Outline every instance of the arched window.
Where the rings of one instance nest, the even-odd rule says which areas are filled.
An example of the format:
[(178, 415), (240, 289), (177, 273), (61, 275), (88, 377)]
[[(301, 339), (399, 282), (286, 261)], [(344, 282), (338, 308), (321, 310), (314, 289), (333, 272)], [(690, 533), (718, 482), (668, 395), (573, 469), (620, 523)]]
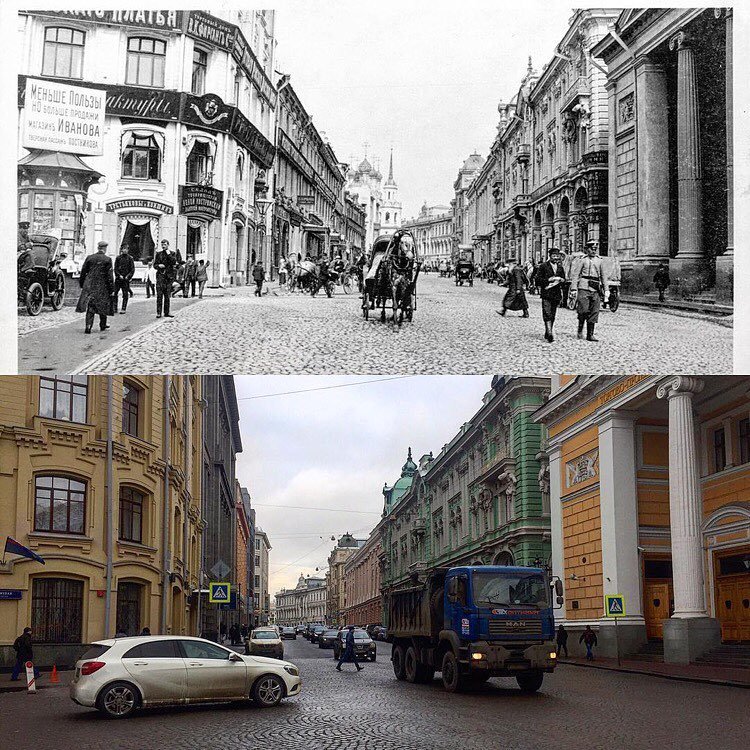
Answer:
[(86, 486), (84, 481), (64, 476), (48, 475), (38, 475), (35, 480), (35, 506), (34, 531), (42, 531), (75, 534), (84, 534), (85, 524)]
[(34, 578), (32, 586), (31, 623), (35, 643), (82, 643), (83, 581), (65, 578), (44, 578)]
[(385, 216), (385, 220), (387, 223), (390, 219), (390, 212), (386, 212)]
[(130, 131), (125, 142), (122, 154), (122, 177), (143, 180), (160, 180), (161, 152), (155, 135), (147, 132), (140, 132)]
[(244, 159), (242, 153), (238, 151), (236, 163), (235, 182), (235, 189), (237, 193), (241, 193), (243, 189), (244, 165)]
[(82, 79), (83, 52), (85, 43), (85, 35), (83, 31), (62, 27), (46, 27), (45, 32), (45, 37), (43, 53), (42, 75), (54, 77), (73, 78)]
[(142, 543), (143, 539), (143, 517), (145, 496), (137, 490), (129, 487), (121, 487), (119, 496), (120, 506), (120, 511), (119, 538), (123, 540)]
[(209, 143), (204, 140), (198, 140), (196, 139), (188, 156), (187, 161), (187, 165), (186, 182), (193, 184), (211, 184), (212, 180), (212, 174), (213, 160)]
[(130, 37), (128, 40), (126, 72), (126, 84), (156, 87), (163, 87), (164, 83), (166, 52), (166, 42), (161, 40), (148, 37)]

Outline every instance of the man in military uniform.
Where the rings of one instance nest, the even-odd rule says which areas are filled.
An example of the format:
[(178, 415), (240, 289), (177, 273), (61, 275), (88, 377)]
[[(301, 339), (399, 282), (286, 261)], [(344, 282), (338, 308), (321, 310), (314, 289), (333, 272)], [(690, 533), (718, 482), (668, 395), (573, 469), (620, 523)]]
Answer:
[(170, 312), (170, 302), (172, 291), (172, 287), (177, 275), (177, 269), (180, 264), (180, 259), (170, 248), (168, 240), (164, 239), (161, 243), (161, 250), (155, 255), (154, 266), (157, 270), (156, 277), (156, 288), (157, 318), (162, 317), (162, 309), (165, 317), (175, 317)]
[(108, 329), (107, 316), (114, 313), (114, 280), (112, 259), (106, 254), (108, 243), (100, 240), (96, 253), (89, 255), (85, 260), (81, 269), (79, 281), (81, 288), (81, 293), (76, 308), (76, 312), (85, 312), (85, 334), (91, 334), (95, 314), (99, 314), (100, 328), (101, 332)]
[(594, 337), (594, 330), (598, 319), (602, 297), (606, 288), (606, 280), (602, 260), (597, 255), (597, 244), (590, 240), (586, 245), (586, 255), (580, 263), (574, 266), (571, 278), (571, 289), (577, 289), (578, 339), (583, 338), (583, 328), (585, 322), (587, 331), (586, 337), (588, 341), (598, 341)]
[(122, 290), (122, 305), (120, 313), (125, 314), (129, 298), (131, 294), (130, 289), (130, 283), (133, 277), (135, 270), (135, 265), (133, 260), (129, 253), (129, 248), (124, 244), (120, 249), (120, 253), (114, 262), (115, 284), (115, 299), (114, 306), (116, 311), (119, 294)]

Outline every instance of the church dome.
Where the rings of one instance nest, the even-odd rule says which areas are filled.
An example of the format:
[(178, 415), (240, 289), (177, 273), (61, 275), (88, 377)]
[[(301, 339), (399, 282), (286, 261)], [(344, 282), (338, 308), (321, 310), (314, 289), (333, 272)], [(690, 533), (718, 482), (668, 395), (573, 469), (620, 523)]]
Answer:
[(372, 166), (366, 157), (365, 157), (358, 167), (358, 171), (362, 173), (369, 173), (373, 170)]

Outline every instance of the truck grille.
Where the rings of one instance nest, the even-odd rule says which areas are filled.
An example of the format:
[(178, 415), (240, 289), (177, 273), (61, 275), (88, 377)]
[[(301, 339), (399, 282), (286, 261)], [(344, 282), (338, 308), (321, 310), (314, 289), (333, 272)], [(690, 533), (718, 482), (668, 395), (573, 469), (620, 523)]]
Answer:
[(542, 635), (542, 623), (540, 619), (525, 619), (512, 621), (504, 620), (490, 620), (489, 625), (489, 635)]

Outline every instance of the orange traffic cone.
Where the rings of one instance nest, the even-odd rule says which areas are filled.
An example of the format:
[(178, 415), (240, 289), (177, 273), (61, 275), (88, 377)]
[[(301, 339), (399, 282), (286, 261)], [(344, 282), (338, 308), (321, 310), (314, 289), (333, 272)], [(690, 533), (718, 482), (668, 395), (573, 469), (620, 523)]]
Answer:
[(53, 669), (50, 675), (50, 683), (53, 684), (58, 683), (60, 682), (60, 678), (57, 670), (56, 665), (53, 665)]

